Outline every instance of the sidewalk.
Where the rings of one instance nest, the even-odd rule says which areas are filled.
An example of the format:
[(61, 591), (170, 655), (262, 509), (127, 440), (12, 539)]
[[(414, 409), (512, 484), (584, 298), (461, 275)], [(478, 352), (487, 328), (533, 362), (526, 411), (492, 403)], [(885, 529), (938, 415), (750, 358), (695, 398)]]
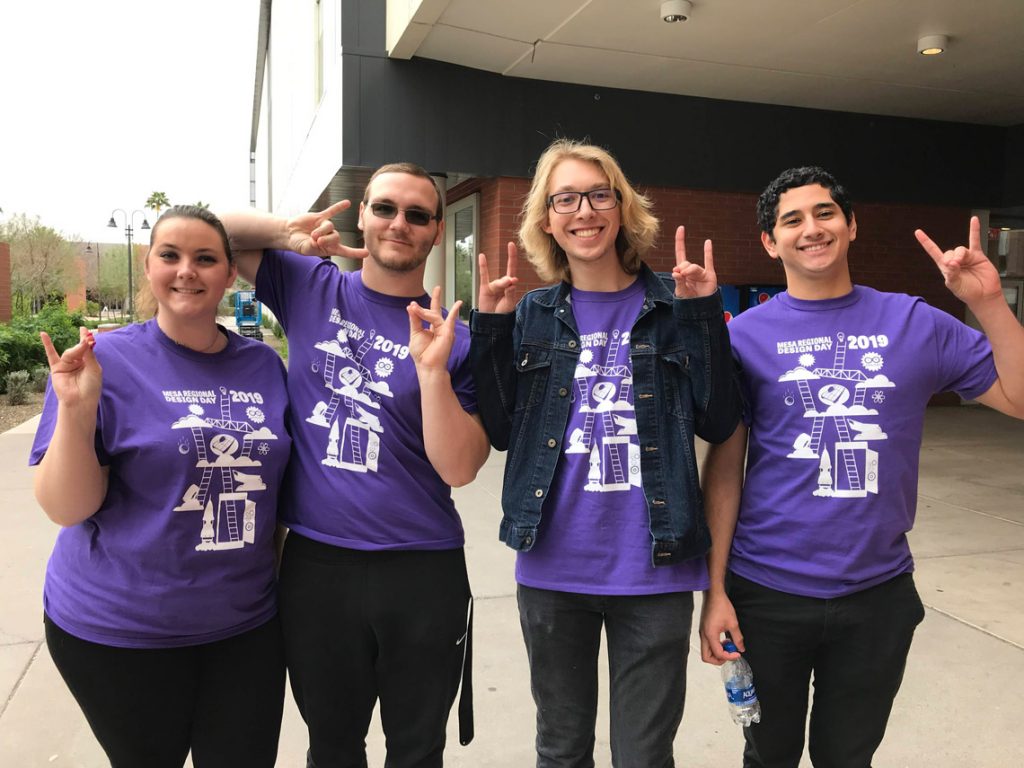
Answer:
[[(916, 636), (903, 687), (895, 706), (886, 740), (876, 757), (875, 768), (1019, 768), (1024, 762), (1024, 734), (1019, 724), (1024, 705), (1024, 424), (979, 407), (930, 409), (927, 417), (917, 524), (910, 540), (917, 559), (916, 582), (928, 612)], [(27, 458), (34, 424), (0, 435), (0, 539), (8, 545), (0, 568), (0, 765), (15, 768), (99, 768), (107, 763), (43, 648), (40, 594), (46, 560), (57, 530), (34, 504)], [(519, 630), (512, 570), (515, 555), (496, 540), (504, 454), (493, 454), (474, 484), (455, 493), (467, 532), (467, 556), (476, 600), (474, 688), (476, 707), (476, 740), (468, 747), (459, 747), (454, 716), (450, 725), (446, 765), (456, 768), (525, 768), (533, 764), (533, 712), (525, 654)], [(739, 766), (742, 736), (727, 717), (717, 669), (700, 663), (696, 633), (691, 642), (687, 707), (675, 750), (677, 766), (712, 768)], [(304, 767), (305, 727), (289, 698), (286, 708), (278, 766)], [(597, 766), (608, 768), (607, 711), (602, 708), (598, 723)], [(367, 740), (371, 767), (383, 765), (383, 739), (376, 721)]]

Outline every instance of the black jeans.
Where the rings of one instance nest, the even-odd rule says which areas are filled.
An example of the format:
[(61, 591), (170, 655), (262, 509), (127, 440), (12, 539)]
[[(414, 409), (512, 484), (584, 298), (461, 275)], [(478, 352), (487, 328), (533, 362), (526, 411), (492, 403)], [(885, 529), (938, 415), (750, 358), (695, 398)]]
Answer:
[(443, 764), (447, 720), (460, 683), (469, 635), (467, 623), (471, 597), (463, 550), (421, 551), (360, 551), (323, 544), (291, 532), (286, 539), (280, 575), (279, 599), (291, 688), (299, 710), (308, 727), (310, 747), (307, 759), (309, 768), (362, 768), (366, 766), (365, 739), (377, 698), (387, 747), (386, 768), (435, 768)]
[(863, 591), (835, 599), (808, 598), (773, 590), (730, 573), (728, 591), (737, 614), (762, 711), (761, 722), (745, 728), (744, 768), (797, 768), (802, 754), (807, 720), (808, 686), (813, 672), (814, 688), (809, 731), (809, 753), (815, 768), (870, 768), (872, 757), (883, 738), (893, 703), (900, 686), (915, 629), (925, 613), (910, 573)]
[(531, 687), (537, 710), (537, 768), (593, 768), (598, 689), (598, 656), (603, 625), (608, 641), (610, 701), (610, 739), (613, 765), (617, 768), (673, 768), (673, 742), (683, 714), (686, 686), (686, 668), (694, 597), (691, 592), (633, 596), (600, 596), (518, 586), (520, 618), (530, 664)]
[(281, 633), (278, 619), (237, 636), (202, 645), (163, 649), (128, 649), (92, 643), (69, 634), (44, 616), (47, 646), (57, 668), (83, 712), (93, 732), (114, 768), (181, 768), (190, 750), (195, 768), (273, 768), (276, 761), (284, 698), (285, 672)]

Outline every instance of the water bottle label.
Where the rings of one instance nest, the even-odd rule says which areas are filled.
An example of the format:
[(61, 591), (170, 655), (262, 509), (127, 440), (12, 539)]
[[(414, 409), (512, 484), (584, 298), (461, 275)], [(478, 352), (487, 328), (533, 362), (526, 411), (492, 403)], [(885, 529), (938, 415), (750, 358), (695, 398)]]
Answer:
[(728, 703), (744, 706), (751, 705), (757, 702), (755, 687), (751, 685), (743, 688), (726, 687), (726, 692)]

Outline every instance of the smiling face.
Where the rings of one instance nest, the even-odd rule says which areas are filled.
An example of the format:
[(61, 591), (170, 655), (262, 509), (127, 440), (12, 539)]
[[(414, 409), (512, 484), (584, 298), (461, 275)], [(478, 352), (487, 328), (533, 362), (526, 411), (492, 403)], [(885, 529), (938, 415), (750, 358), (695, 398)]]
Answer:
[(145, 262), (145, 271), (158, 306), (158, 316), (168, 320), (210, 320), (216, 317), (218, 307), (227, 289), (238, 275), (235, 266), (229, 262), (221, 236), (215, 228), (200, 220), (182, 217), (173, 217), (159, 222), (153, 235), (151, 246)]
[[(617, 205), (610, 209), (594, 211), (587, 198), (581, 198), (579, 210), (574, 213), (558, 213), (549, 205), (546, 221), (541, 228), (553, 237), (568, 258), (570, 273), (575, 269), (609, 265), (621, 270), (616, 249), (616, 239), (619, 233), (621, 218), (621, 207)], [(561, 162), (553, 170), (549, 179), (547, 193), (549, 197), (562, 192), (587, 192), (600, 189), (607, 189), (612, 185), (598, 164), (569, 157)]]
[[(423, 211), (434, 217), (438, 204), (437, 193), (430, 180), (406, 173), (384, 173), (374, 178), (366, 194), (366, 202), (360, 204), (358, 226), (363, 233), (369, 256), (376, 266), (388, 271), (401, 273), (413, 271), (424, 264), (432, 248), (439, 243), (444, 224), (432, 218), (426, 225), (409, 224), (403, 211), (407, 209)], [(376, 216), (369, 207), (374, 203), (387, 203), (401, 209), (393, 219), (387, 219)]]
[(849, 244), (856, 238), (856, 221), (852, 217), (849, 223), (828, 190), (819, 184), (811, 184), (790, 189), (780, 195), (775, 223), (771, 235), (762, 232), (762, 242), (771, 257), (781, 260), (786, 273), (789, 293), (799, 298), (817, 299), (844, 295), (852, 289), (848, 263)]

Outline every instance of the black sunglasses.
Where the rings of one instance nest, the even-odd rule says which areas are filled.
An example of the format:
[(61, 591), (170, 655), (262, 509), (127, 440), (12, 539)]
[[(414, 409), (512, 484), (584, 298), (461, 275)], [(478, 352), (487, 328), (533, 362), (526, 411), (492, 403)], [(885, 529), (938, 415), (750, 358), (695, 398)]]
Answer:
[(441, 221), (441, 218), (421, 209), (400, 209), (395, 204), (380, 202), (372, 202), (367, 205), (375, 217), (387, 220), (391, 220), (395, 219), (399, 211), (401, 210), (407, 223), (416, 226), (426, 226), (433, 220)]

